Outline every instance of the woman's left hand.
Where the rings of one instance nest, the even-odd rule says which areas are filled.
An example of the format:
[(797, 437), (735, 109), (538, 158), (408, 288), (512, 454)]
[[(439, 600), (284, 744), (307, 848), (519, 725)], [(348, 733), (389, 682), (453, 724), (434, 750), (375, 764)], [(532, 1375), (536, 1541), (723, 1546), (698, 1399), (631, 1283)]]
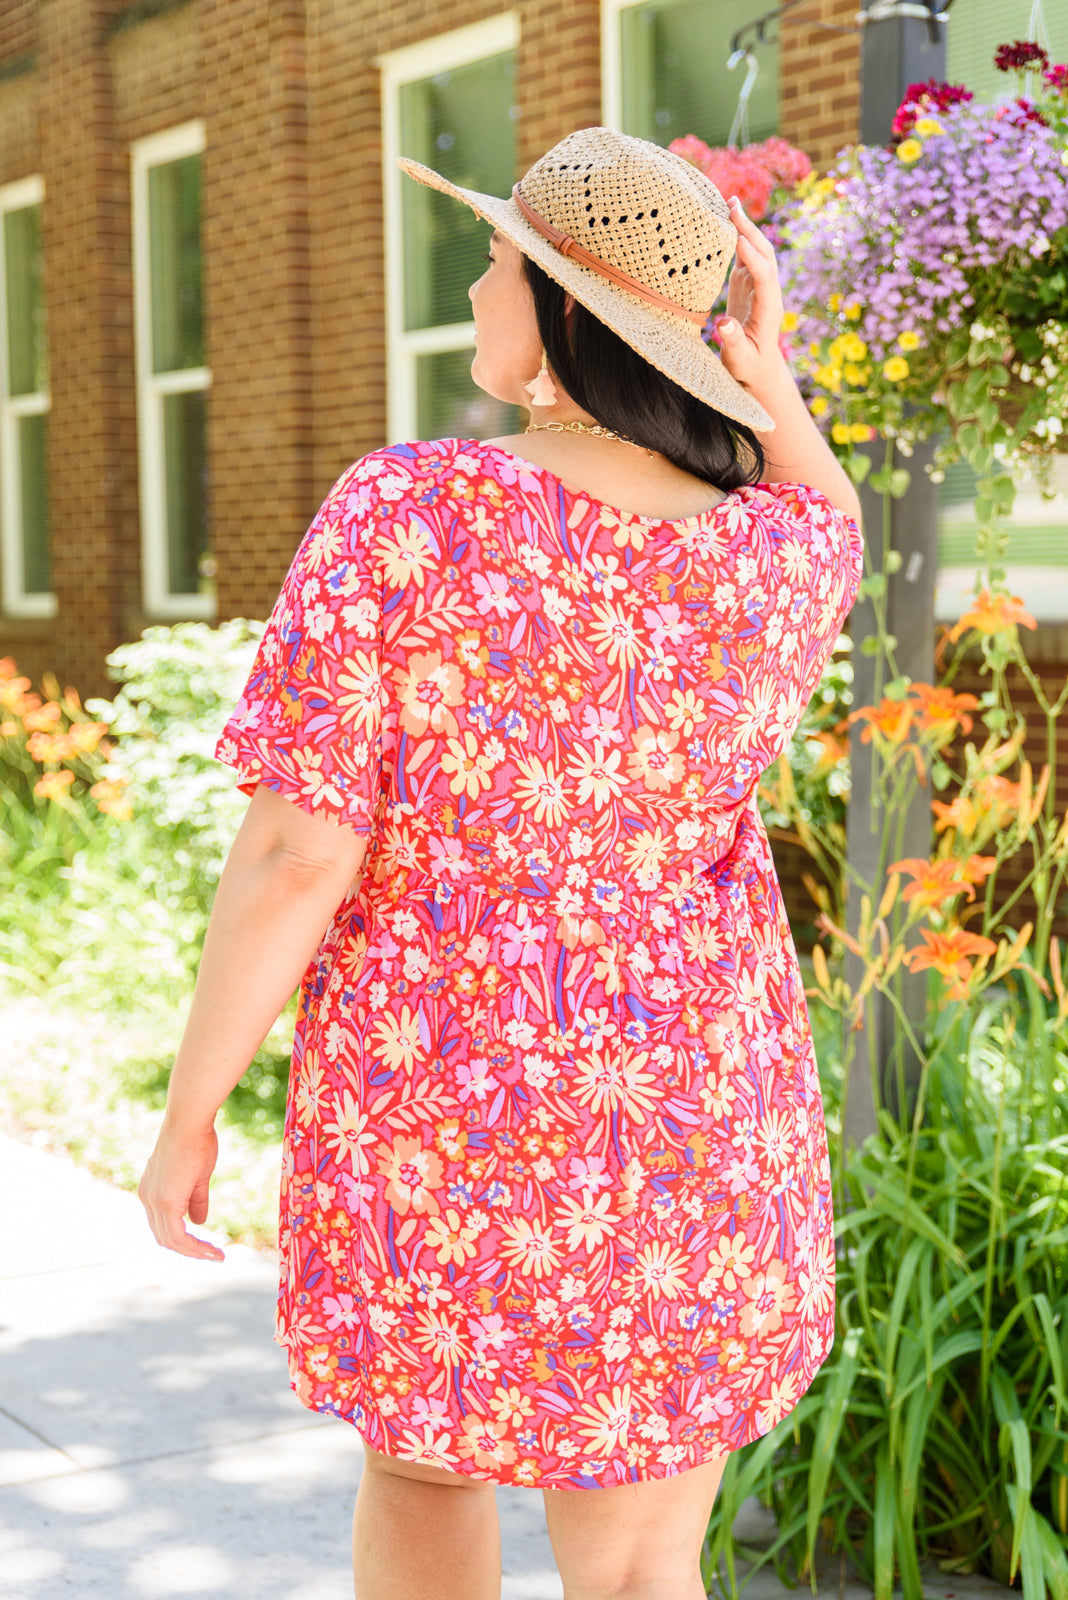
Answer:
[(726, 314), (717, 323), (716, 332), (721, 342), (721, 359), (730, 375), (750, 389), (759, 390), (763, 382), (781, 371), (783, 360), (779, 344), (779, 335), (783, 314), (783, 303), (775, 254), (770, 243), (748, 216), (735, 196), (729, 202), (732, 220), (738, 232), (736, 260), (729, 279)]
[(217, 1160), (218, 1140), (213, 1126), (195, 1131), (181, 1131), (165, 1121), (138, 1188), (138, 1195), (146, 1210), (153, 1233), (160, 1244), (180, 1254), (207, 1260), (224, 1260), (223, 1252), (212, 1244), (188, 1232), (184, 1220), (187, 1215), (194, 1223), (204, 1224), (208, 1213), (209, 1182)]

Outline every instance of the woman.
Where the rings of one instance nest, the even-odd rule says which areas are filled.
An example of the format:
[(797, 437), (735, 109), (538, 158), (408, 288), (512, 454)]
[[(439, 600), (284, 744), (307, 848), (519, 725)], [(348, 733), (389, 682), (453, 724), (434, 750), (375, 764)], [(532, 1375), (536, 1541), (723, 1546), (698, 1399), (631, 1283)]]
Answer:
[[(470, 291), (476, 329), (475, 382), (494, 397), (530, 408), (532, 425), (519, 437), (406, 443), (374, 452), (342, 474), (294, 559), (244, 694), (218, 745), (252, 800), (221, 880), (160, 1139), (140, 1189), (158, 1240), (186, 1255), (220, 1256), (184, 1226), (206, 1220), (216, 1113), (294, 987), (302, 981), (284, 1162), (279, 1336), (304, 1403), (351, 1420), (367, 1446), (353, 1532), (359, 1600), (490, 1600), (501, 1583), (493, 1483), (539, 1485), (566, 1594), (700, 1600), (699, 1550), (726, 1456), (790, 1412), (833, 1342), (833, 1252), (827, 1147), (803, 990), (754, 788), (794, 731), (855, 596), (863, 562), (855, 493), (809, 418), (778, 349), (781, 304), (773, 252), (754, 225), (691, 166), (646, 142), (591, 128), (569, 136), (532, 167), (507, 201), (460, 190), (410, 161), (409, 175), (456, 195), (494, 225), (486, 271)], [(737, 242), (719, 361), (700, 338)]]

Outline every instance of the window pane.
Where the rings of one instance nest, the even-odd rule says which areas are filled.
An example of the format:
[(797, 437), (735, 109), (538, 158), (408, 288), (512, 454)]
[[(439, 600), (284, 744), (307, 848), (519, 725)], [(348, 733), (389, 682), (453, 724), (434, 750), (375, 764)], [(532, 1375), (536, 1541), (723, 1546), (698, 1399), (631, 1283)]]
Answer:
[(422, 355), (417, 358), (416, 366), (418, 438), (429, 440), (443, 438), (489, 438), (521, 431), (523, 425), (520, 410), (492, 397), (477, 388), (470, 377), (472, 349), (466, 349)]
[[(947, 25), (947, 77), (950, 82), (961, 83), (986, 100), (1017, 95), (1016, 73), (1005, 74), (994, 67), (993, 60), (997, 45), (1029, 38), (1033, 0), (957, 0)], [(1068, 7), (1056, 3), (1045, 8), (1045, 22), (1050, 44), (1051, 60), (1056, 63), (1068, 61)]]
[(12, 396), (41, 392), (48, 388), (46, 326), (42, 283), (41, 206), (35, 205), (4, 213), (4, 241), (7, 290), (7, 325), (9, 358), (8, 391)]
[(23, 575), (23, 592), (29, 595), (46, 594), (51, 591), (51, 580), (47, 464), (47, 414), (42, 414), (18, 417), (18, 443), (19, 457)]
[(163, 411), (168, 577), (168, 592), (175, 595), (213, 592), (212, 570), (208, 550), (206, 461), (206, 411), (204, 390), (163, 396)]
[[(515, 180), (514, 99), (515, 52), (507, 52), (400, 87), (401, 152), (429, 166), (457, 184), (495, 195), (508, 196)], [(486, 269), (482, 259), (491, 229), (458, 201), (405, 178), (402, 193), (404, 312), (406, 330), (471, 320), (467, 288)]]
[[(1007, 545), (1004, 560), (1006, 565), (1068, 568), (1068, 456), (1056, 455), (1052, 469), (1053, 498), (1044, 498), (1037, 483), (1026, 474), (1020, 481), (1011, 521), (1006, 527)], [(959, 462), (948, 468), (940, 490), (939, 566), (976, 568), (975, 548), (979, 532), (973, 506), (977, 477), (966, 463)]]
[(200, 154), (148, 168), (152, 344), (152, 371), (161, 372), (204, 366), (201, 271), (200, 211)]
[[(726, 66), (732, 35), (742, 24), (769, 11), (766, 0), (653, 0), (620, 12), (622, 68), (622, 129), (628, 133), (665, 146), (677, 137), (692, 133), (714, 146), (726, 143), (746, 74), (744, 62), (732, 71)], [(778, 131), (778, 47), (773, 43), (757, 46), (760, 71), (749, 100), (749, 133), (754, 143)]]

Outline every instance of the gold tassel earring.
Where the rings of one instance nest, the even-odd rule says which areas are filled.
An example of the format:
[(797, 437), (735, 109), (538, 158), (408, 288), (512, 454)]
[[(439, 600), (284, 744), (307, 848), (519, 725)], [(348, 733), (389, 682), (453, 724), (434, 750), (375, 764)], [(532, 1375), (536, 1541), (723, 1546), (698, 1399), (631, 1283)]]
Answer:
[(543, 345), (540, 371), (535, 378), (523, 386), (530, 395), (533, 406), (550, 407), (558, 403), (558, 395), (548, 370), (546, 352)]

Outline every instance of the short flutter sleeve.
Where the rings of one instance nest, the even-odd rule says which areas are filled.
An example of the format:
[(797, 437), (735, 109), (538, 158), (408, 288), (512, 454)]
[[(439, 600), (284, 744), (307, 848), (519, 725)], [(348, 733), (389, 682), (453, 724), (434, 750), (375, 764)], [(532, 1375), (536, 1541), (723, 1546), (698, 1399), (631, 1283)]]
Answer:
[(718, 770), (711, 791), (737, 804), (747, 797), (759, 777), (786, 749), (816, 688), (857, 594), (863, 571), (863, 538), (857, 523), (819, 491), (798, 483), (760, 484), (736, 494), (720, 518), (736, 539), (745, 583), (721, 585), (725, 603), (717, 618), (724, 637), (714, 684), (704, 696), (715, 724), (707, 744)]
[(239, 787), (250, 795), (260, 783), (318, 817), (368, 836), (372, 831), (382, 783), (383, 718), (388, 699), (382, 680), (382, 583), (373, 556), (375, 533), (388, 514), (392, 483), (389, 463), (380, 451), (357, 462), (342, 475), (325, 500), (298, 549), (268, 621), (246, 686), (218, 741), (215, 757), (239, 773)]

